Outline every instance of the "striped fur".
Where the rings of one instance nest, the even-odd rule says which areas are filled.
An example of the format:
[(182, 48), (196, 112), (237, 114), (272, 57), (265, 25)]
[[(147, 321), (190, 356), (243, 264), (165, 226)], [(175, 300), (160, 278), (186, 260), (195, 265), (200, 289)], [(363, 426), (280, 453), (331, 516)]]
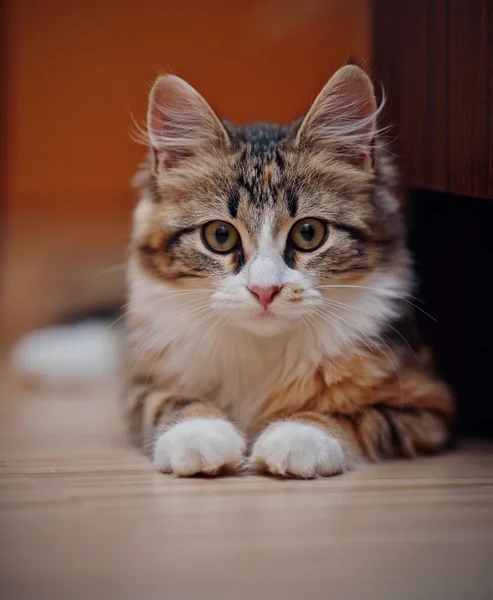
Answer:
[[(395, 177), (376, 130), (377, 105), (369, 78), (357, 66), (346, 66), (335, 74), (303, 120), (290, 126), (260, 125), (238, 128), (220, 121), (194, 89), (175, 77), (159, 78), (151, 94), (149, 112), (150, 163), (138, 176), (141, 195), (135, 214), (129, 261), (129, 381), (124, 405), (133, 439), (148, 451), (157, 469), (182, 475), (233, 470), (249, 458), (255, 468), (286, 476), (312, 477), (332, 475), (354, 467), (359, 461), (411, 456), (440, 450), (449, 443), (454, 401), (447, 387), (434, 373), (429, 352), (421, 346), (414, 324), (411, 296), (413, 280), (399, 205), (392, 191)], [(303, 252), (291, 244), (289, 232), (295, 222), (312, 217), (325, 223), (327, 234), (315, 251)], [(205, 245), (201, 230), (204, 224), (219, 220), (235, 226), (241, 242), (228, 253), (217, 254)], [(260, 309), (248, 287), (275, 286), (279, 291), (267, 312)]]

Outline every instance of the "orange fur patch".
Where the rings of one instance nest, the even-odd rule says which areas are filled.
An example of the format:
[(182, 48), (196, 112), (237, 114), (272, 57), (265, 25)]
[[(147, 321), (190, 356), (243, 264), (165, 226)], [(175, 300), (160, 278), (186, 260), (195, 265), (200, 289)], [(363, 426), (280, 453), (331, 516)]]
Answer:
[(402, 360), (397, 374), (393, 365), (383, 355), (367, 353), (361, 357), (346, 357), (327, 362), (325, 366), (295, 380), (287, 389), (277, 390), (268, 396), (261, 405), (251, 424), (251, 433), (258, 434), (273, 421), (279, 419), (302, 420), (323, 428), (343, 441), (343, 448), (354, 456), (355, 446), (367, 459), (376, 460), (385, 456), (406, 456), (441, 448), (446, 444), (448, 436), (448, 425), (454, 413), (454, 400), (448, 388), (426, 371), (419, 362), (405, 368)]
[(204, 419), (209, 419), (224, 418), (223, 414), (220, 410), (210, 406), (198, 403), (189, 408), (184, 410), (181, 415), (183, 419), (193, 419), (197, 418)]

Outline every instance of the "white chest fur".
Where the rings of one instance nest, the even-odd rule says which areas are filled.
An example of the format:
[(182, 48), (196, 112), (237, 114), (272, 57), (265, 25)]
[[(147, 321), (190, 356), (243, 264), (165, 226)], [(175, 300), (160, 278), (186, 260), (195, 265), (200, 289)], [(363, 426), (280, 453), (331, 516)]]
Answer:
[(167, 291), (162, 284), (141, 277), (131, 277), (131, 311), (138, 313), (149, 325), (138, 334), (138, 344), (163, 355), (153, 363), (153, 371), (173, 380), (177, 393), (213, 400), (241, 424), (246, 425), (260, 402), (274, 389), (282, 389), (298, 378), (305, 377), (324, 361), (330, 360), (343, 352), (352, 351), (359, 345), (367, 346), (371, 336), (378, 336), (383, 324), (398, 315), (395, 299), (406, 293), (401, 279), (373, 275), (363, 286), (326, 291), (346, 307), (337, 318), (311, 318), (274, 337), (261, 337), (237, 327), (231, 326), (217, 314), (211, 313), (205, 294), (189, 292), (179, 293)]
[(264, 339), (256, 337), (237, 329), (224, 327), (219, 333), (209, 332), (210, 327), (198, 325), (195, 330), (194, 334), (184, 335), (179, 341), (175, 341), (160, 361), (158, 368), (174, 377), (180, 393), (200, 398), (204, 397), (209, 398), (241, 424), (246, 426), (257, 406), (273, 389), (286, 386), (295, 379), (303, 376), (323, 359), (323, 352), (319, 345), (315, 343), (308, 329), (299, 328), (274, 339)]

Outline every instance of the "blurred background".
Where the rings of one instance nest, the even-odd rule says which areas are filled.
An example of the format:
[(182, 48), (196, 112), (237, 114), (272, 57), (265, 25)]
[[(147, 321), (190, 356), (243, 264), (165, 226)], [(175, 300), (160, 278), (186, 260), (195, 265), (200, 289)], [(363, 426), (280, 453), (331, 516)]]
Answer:
[(438, 323), (423, 322), (424, 332), (437, 350), (439, 364), (461, 399), (464, 431), (492, 431), (493, 419), (488, 373), (493, 363), (491, 337), (493, 333), (489, 287), (493, 237), (493, 3), (489, 0), (419, 0), (400, 2), (393, 0), (184, 0), (177, 2), (150, 0), (1, 0), (1, 221), (0, 350), (5, 352), (22, 334), (57, 322), (120, 307), (125, 301), (124, 264), (131, 212), (136, 198), (129, 181), (145, 151), (129, 139), (134, 119), (141, 124), (145, 116), (147, 94), (155, 77), (162, 72), (175, 73), (195, 86), (221, 115), (237, 123), (267, 120), (287, 122), (301, 115), (330, 75), (350, 58), (360, 60), (386, 89), (388, 98), (384, 120), (391, 125), (392, 148), (402, 172), (402, 188), (410, 221), (410, 243), (415, 253), (420, 283), (418, 294)]

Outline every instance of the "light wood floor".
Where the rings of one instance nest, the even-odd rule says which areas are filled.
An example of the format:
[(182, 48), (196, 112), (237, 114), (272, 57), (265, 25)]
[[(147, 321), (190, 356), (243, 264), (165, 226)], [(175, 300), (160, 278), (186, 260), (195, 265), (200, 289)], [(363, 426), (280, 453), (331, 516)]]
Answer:
[(383, 464), (324, 481), (283, 481), (251, 475), (226, 478), (180, 480), (154, 473), (145, 459), (125, 444), (112, 389), (89, 392), (4, 393), (0, 407), (0, 506), (0, 597), (7, 599), (187, 599), (422, 600), (491, 600), (493, 593), (493, 448), (470, 442), (459, 452), (440, 457)]

